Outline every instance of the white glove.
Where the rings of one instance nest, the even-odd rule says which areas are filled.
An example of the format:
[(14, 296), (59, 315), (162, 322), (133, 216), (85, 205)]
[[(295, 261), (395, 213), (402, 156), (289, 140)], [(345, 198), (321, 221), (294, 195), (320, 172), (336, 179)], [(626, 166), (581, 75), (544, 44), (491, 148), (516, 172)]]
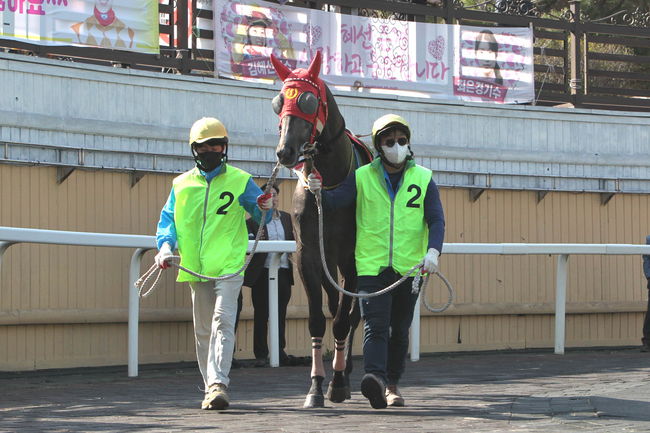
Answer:
[(427, 273), (434, 273), (439, 271), (439, 263), (438, 258), (440, 254), (437, 250), (433, 248), (429, 248), (429, 249), (423, 260), (423, 271)]
[(155, 257), (155, 264), (160, 268), (165, 269), (170, 266), (168, 262), (173, 255), (171, 246), (166, 241), (161, 247), (158, 253)]
[(307, 178), (308, 187), (311, 192), (315, 194), (322, 189), (322, 179), (317, 175), (313, 173), (311, 173)]

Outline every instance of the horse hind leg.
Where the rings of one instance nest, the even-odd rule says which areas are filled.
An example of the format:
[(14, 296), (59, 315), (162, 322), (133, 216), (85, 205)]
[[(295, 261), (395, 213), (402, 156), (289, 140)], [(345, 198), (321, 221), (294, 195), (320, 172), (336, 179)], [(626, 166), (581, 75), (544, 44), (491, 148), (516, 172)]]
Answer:
[[(346, 381), (345, 373), (345, 366), (339, 370), (334, 369), (332, 381), (329, 384), (326, 396), (331, 401), (335, 403), (340, 403), (352, 397), (351, 396), (349, 384), (349, 380)], [(334, 365), (337, 365), (337, 358), (342, 358), (345, 356), (346, 340), (335, 340), (335, 354)]]
[[(351, 397), (349, 382), (345, 376), (346, 365), (348, 361), (346, 358), (346, 346), (349, 346), (348, 338), (350, 327), (350, 314), (352, 299), (351, 297), (340, 295), (337, 311), (333, 326), (333, 332), (335, 339), (335, 351), (333, 363), (333, 378), (328, 387), (327, 396), (330, 401), (337, 403), (343, 402)], [(348, 286), (348, 280), (346, 280), (346, 286)]]
[[(347, 340), (347, 349), (345, 355), (346, 364), (344, 376), (344, 381), (349, 390), (350, 388), (350, 379), (353, 369), (352, 354), (352, 350), (355, 332), (361, 320), (359, 299), (356, 299), (352, 301), (353, 303), (350, 318), (350, 328)], [(349, 394), (347, 398), (351, 398)]]

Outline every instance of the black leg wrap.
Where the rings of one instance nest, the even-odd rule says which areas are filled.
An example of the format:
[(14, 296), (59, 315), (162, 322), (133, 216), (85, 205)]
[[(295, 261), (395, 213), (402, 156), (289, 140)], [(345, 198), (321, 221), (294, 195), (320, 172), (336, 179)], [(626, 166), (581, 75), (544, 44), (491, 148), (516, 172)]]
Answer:
[(334, 371), (333, 378), (328, 387), (327, 394), (327, 398), (331, 401), (335, 403), (340, 403), (351, 397), (350, 396), (349, 380), (346, 386), (346, 378), (343, 371)]
[(316, 338), (312, 337), (312, 349), (321, 349), (322, 345), (322, 338)]
[(324, 407), (324, 396), (322, 390), (322, 384), (325, 377), (319, 376), (313, 376), (312, 379), (312, 384), (308, 393), (305, 400), (303, 407), (306, 408), (320, 408)]

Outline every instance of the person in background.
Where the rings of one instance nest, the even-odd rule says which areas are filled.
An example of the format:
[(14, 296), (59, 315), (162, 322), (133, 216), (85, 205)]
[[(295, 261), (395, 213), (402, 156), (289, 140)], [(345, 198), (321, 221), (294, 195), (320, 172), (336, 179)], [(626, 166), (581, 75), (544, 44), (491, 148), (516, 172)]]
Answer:
[[(248, 241), (246, 225), (246, 211), (259, 221), (263, 210), (269, 210), (272, 206), (272, 197), (265, 193), (254, 183), (250, 174), (227, 163), (228, 135), (225, 126), (217, 118), (205, 117), (195, 122), (190, 130), (189, 145), (197, 166), (174, 179), (170, 194), (161, 212), (156, 238), (159, 251), (155, 258), (156, 264), (163, 269), (168, 268), (173, 249), (178, 248), (182, 266), (199, 274), (217, 277), (237, 272), (244, 264)], [(238, 298), (243, 280), (243, 275), (217, 281), (206, 281), (180, 269), (177, 278), (178, 282), (189, 282), (192, 302), (194, 331), (198, 363), (206, 391), (200, 408), (221, 410), (227, 409), (230, 403), (227, 391), (235, 338), (234, 333)]]
[[(370, 164), (360, 167), (336, 188), (322, 191), (323, 204), (331, 209), (356, 203), (356, 239), (355, 256), (359, 293), (374, 293), (396, 282), (414, 266), (422, 262), (424, 272), (438, 272), (438, 258), (442, 250), (445, 226), (443, 209), (438, 190), (430, 170), (416, 164), (410, 146), (411, 129), (409, 123), (401, 116), (389, 114), (375, 120), (372, 130), (372, 140), (378, 155)], [(364, 298), (360, 301), (361, 313), (364, 320), (363, 356), (365, 373), (361, 382), (361, 391), (375, 410), (391, 406), (404, 406), (405, 402), (397, 386), (405, 368), (406, 355), (409, 343), (409, 332), (418, 295), (412, 293), (413, 277), (409, 277), (393, 290), (380, 296)], [(309, 189), (313, 192), (321, 191), (322, 181), (317, 174), (311, 173), (308, 178)]]
[[(648, 297), (648, 303), (647, 308), (644, 319), (642, 343), (641, 352), (650, 352), (650, 255), (643, 255), (643, 270), (647, 281)], [(650, 235), (646, 237), (646, 244), (650, 245)]]
[[(255, 366), (260, 367), (268, 366), (269, 349), (267, 340), (269, 312), (269, 289), (268, 280), (270, 260), (270, 255), (263, 253), (257, 253), (253, 257), (245, 274), (244, 285), (252, 289), (251, 294), (254, 311), (254, 342), (253, 347), (256, 360)], [(280, 365), (295, 365), (299, 359), (286, 354), (285, 326), (287, 307), (291, 297), (291, 288), (294, 282), (293, 277), (293, 269), (290, 255), (284, 252), (280, 258), (280, 266), (278, 270), (278, 313), (279, 331)], [(278, 209), (279, 197), (279, 187), (273, 183), (270, 193), (272, 197), (272, 219), (264, 226), (260, 240), (294, 240), (293, 227), (291, 217), (288, 213)], [(249, 239), (254, 239), (260, 226), (252, 217), (247, 220)], [(242, 305), (242, 297), (240, 293), (238, 304), (237, 320), (241, 311)], [(267, 184), (261, 188), (266, 191)]]

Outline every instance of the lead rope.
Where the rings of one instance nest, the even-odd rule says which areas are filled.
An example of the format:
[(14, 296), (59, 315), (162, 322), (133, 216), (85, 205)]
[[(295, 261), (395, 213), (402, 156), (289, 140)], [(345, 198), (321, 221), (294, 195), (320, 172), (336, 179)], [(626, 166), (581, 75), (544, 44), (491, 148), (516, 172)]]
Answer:
[(453, 302), (454, 298), (454, 291), (452, 285), (444, 275), (441, 272), (437, 271), (433, 273), (438, 276), (443, 282), (445, 284), (448, 291), (448, 300), (441, 308), (435, 308), (430, 306), (426, 299), (425, 293), (430, 274), (427, 274), (424, 279), (421, 288), (419, 284), (422, 277), (422, 273), (418, 272), (414, 279), (412, 287), (412, 293), (415, 294), (421, 291), (421, 296), (423, 304), (427, 310), (433, 313), (439, 313), (443, 312), (449, 308)]
[[(201, 279), (213, 281), (221, 281), (230, 279), (243, 273), (248, 266), (256, 250), (263, 231), (264, 224), (260, 223), (251, 252), (247, 254), (245, 262), (239, 270), (233, 273), (224, 275), (217, 277), (206, 276), (185, 268), (175, 261), (170, 260), (170, 265)], [(160, 278), (163, 269), (158, 267), (155, 263), (133, 284), (138, 290), (139, 296), (143, 298), (148, 296), (156, 286)], [(273, 169), (264, 192), (266, 195), (270, 190), (276, 179), (281, 165), (279, 160)], [(144, 288), (148, 280), (156, 273), (156, 269), (158, 269), (156, 277), (150, 288), (145, 291)], [(261, 216), (261, 221), (265, 221), (266, 214), (269, 210), (263, 210)], [(170, 259), (178, 259), (180, 262), (180, 256), (170, 256)]]

